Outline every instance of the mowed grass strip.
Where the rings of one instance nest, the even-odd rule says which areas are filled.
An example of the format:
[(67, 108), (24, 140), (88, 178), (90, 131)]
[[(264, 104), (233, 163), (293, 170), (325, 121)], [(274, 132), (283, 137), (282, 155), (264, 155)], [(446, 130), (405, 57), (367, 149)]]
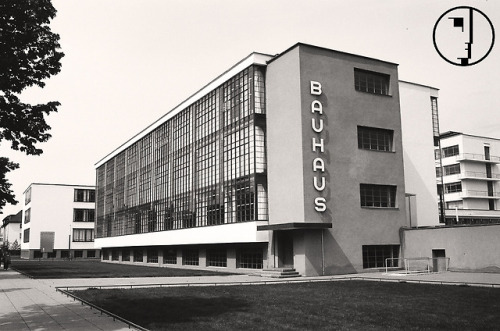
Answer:
[(104, 263), (97, 260), (46, 260), (36, 261), (16, 260), (12, 262), (12, 268), (37, 279), (85, 278), (113, 278), (136, 277), (173, 277), (196, 276), (227, 275), (231, 273), (227, 273), (212, 271), (162, 267), (163, 268), (137, 265), (133, 265), (110, 263)]
[(186, 287), (102, 290), (94, 289), (72, 292), (79, 297), (151, 330), (335, 330), (339, 329), (350, 330), (491, 330), (500, 328), (500, 289), (456, 286), (360, 281), (339, 281), (335, 282), (303, 283), (271, 285), (199, 287)]

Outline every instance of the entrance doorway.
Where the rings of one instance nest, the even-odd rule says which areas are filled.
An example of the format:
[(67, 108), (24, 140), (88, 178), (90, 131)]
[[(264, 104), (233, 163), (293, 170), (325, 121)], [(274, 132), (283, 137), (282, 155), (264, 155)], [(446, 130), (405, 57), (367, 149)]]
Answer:
[(293, 268), (294, 264), (293, 257), (294, 259), (293, 246), (293, 231), (276, 231), (277, 247), (278, 263), (278, 267), (283, 268)]
[(434, 272), (446, 271), (446, 256), (445, 249), (433, 249), (432, 251), (433, 271)]

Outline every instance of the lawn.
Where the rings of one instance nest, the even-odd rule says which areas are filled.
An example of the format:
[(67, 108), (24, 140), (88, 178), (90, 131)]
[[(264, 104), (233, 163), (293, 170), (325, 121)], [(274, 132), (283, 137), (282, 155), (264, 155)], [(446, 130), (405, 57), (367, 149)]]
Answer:
[(161, 277), (194, 276), (228, 275), (230, 273), (215, 272), (204, 270), (197, 270), (174, 268), (165, 268), (109, 263), (104, 263), (97, 260), (43, 260), (39, 261), (27, 260), (12, 260), (12, 268), (37, 279), (76, 278), (112, 278), (135, 277)]
[(270, 285), (199, 287), (182, 287), (143, 289), (125, 289), (101, 290), (93, 289), (73, 292), (79, 297), (151, 330), (324, 330), (328, 329), (361, 330), (418, 330), (422, 329), (457, 330), (491, 330), (500, 328), (500, 289), (456, 286), (358, 281), (339, 281), (335, 282), (305, 283)]

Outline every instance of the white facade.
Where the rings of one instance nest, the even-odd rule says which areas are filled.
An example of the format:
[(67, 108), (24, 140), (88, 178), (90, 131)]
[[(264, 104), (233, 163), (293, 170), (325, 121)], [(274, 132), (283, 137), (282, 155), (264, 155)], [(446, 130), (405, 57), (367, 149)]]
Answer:
[(438, 89), (408, 82), (399, 81), (403, 151), (405, 178), (405, 186), (407, 197), (407, 213), (412, 227), (419, 226), (434, 226), (439, 224), (438, 204), (436, 200), (435, 166), (434, 153), (434, 137), (438, 137), (434, 129), (433, 122), (437, 127), (437, 122), (433, 117), (431, 100), (438, 98)]
[(93, 243), (94, 232), (95, 187), (83, 185), (34, 184), (29, 186), (25, 193), (22, 222), (21, 256), (25, 258), (41, 258), (52, 257), (56, 258), (77, 257), (97, 257)]
[[(500, 139), (477, 136), (454, 132), (446, 132), (441, 135), (441, 151), (442, 169), (437, 169), (438, 185), (441, 181), (441, 173), (444, 186), (444, 200), (445, 212), (448, 220), (458, 221), (462, 218), (472, 217), (489, 219), (500, 218)], [(490, 219), (485, 223), (491, 223)]]
[(20, 246), (21, 240), (21, 224), (22, 210), (18, 214), (14, 215), (10, 215), (4, 218), (3, 223), (0, 229), (0, 246), (8, 242), (10, 246), (9, 249), (11, 249), (13, 243), (17, 240), (17, 242)]

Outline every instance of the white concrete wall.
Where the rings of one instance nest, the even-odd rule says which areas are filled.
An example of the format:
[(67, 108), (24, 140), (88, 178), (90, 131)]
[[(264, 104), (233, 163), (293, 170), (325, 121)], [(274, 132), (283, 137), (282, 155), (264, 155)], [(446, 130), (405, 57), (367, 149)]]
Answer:
[(427, 229), (413, 229), (404, 231), (404, 236), (403, 253), (405, 258), (420, 257), (432, 257), (432, 249), (444, 249), (446, 256), (450, 258), (450, 270), (473, 270), (487, 268), (500, 268), (500, 228), (500, 224), (493, 225), (442, 227)]
[(399, 81), (403, 150), (406, 194), (416, 194), (416, 211), (417, 219), (412, 221), (412, 226), (426, 226), (439, 224), (439, 218), (437, 197), (432, 119), (431, 100), (431, 96), (437, 96), (437, 89), (415, 84)]

